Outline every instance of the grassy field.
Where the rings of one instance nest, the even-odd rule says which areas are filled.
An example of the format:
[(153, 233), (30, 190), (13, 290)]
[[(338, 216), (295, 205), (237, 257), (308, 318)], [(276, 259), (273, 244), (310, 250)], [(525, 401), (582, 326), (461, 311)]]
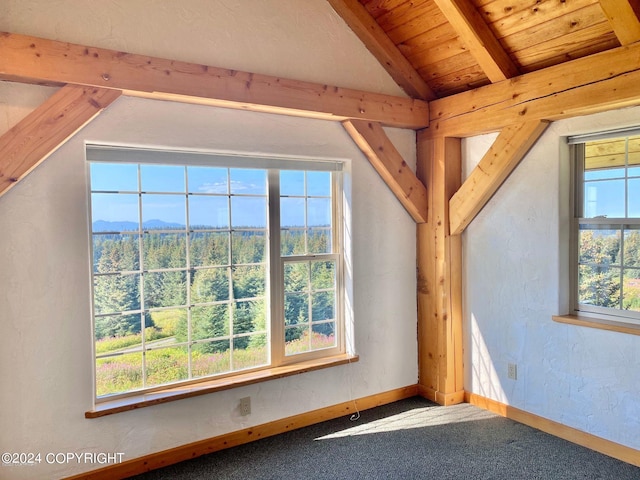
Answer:
[[(146, 384), (143, 384), (143, 356), (141, 351), (130, 351), (141, 345), (141, 335), (129, 335), (129, 336), (96, 341), (96, 354), (115, 353), (123, 349), (123, 354), (96, 359), (96, 383), (97, 395), (101, 396), (218, 374), (266, 365), (268, 361), (267, 347), (251, 347), (214, 353), (204, 353), (194, 349), (191, 353), (191, 377), (189, 377), (189, 352), (186, 346), (166, 347), (149, 350), (145, 352), (146, 368)], [(311, 339), (307, 335), (288, 343), (286, 349), (288, 355), (307, 351), (331, 347), (336, 343), (334, 337), (314, 333)], [(151, 332), (145, 337), (150, 341)], [(152, 340), (163, 338), (158, 336)]]

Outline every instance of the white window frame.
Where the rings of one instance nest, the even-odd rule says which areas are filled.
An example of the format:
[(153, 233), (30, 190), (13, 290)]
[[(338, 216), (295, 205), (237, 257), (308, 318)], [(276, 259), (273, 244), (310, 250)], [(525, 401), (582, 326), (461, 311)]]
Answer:
[[(268, 205), (267, 228), (267, 282), (265, 296), (270, 321), (267, 334), (269, 349), (269, 356), (267, 365), (147, 387), (97, 397), (95, 380), (93, 386), (95, 402), (99, 403), (160, 390), (175, 386), (203, 382), (216, 378), (232, 377), (258, 371), (342, 354), (346, 352), (344, 261), (343, 177), (342, 172), (344, 164), (343, 160), (291, 157), (248, 156), (239, 154), (193, 151), (177, 151), (118, 146), (86, 144), (87, 165), (94, 162), (183, 166), (203, 166), (233, 168), (251, 168), (267, 170), (267, 199)], [(335, 262), (336, 289), (335, 294), (335, 324), (336, 346), (285, 356), (284, 285), (284, 267), (287, 262), (328, 261)], [(282, 170), (307, 171), (323, 171), (331, 173), (332, 217), (332, 252), (324, 254), (306, 254), (282, 256), (280, 248), (280, 210), (279, 175)], [(94, 295), (93, 241), (90, 241), (92, 322), (92, 338), (95, 339), (96, 314), (93, 307)], [(93, 235), (91, 212), (91, 184), (89, 171), (87, 167), (89, 208), (89, 237)], [(96, 368), (95, 340), (92, 343), (93, 368)], [(192, 308), (191, 302), (187, 293), (187, 308)], [(195, 343), (189, 340), (189, 345)]]
[[(572, 213), (570, 241), (570, 298), (573, 314), (591, 318), (596, 321), (612, 322), (640, 326), (640, 312), (619, 308), (605, 307), (581, 303), (579, 301), (579, 253), (580, 225), (593, 225), (603, 229), (619, 230), (623, 233), (626, 226), (640, 227), (640, 218), (630, 217), (613, 218), (591, 217), (584, 217), (584, 189), (585, 183), (584, 172), (585, 144), (591, 141), (608, 139), (621, 138), (640, 135), (640, 128), (629, 128), (567, 137), (571, 150), (571, 209)], [(622, 302), (624, 284), (622, 280), (625, 268), (620, 264), (621, 286), (620, 298)], [(620, 240), (622, 249), (624, 247), (623, 234)], [(625, 194), (625, 210), (626, 212), (628, 199)], [(629, 167), (627, 157), (625, 157), (625, 168)], [(626, 170), (624, 180), (629, 179)]]

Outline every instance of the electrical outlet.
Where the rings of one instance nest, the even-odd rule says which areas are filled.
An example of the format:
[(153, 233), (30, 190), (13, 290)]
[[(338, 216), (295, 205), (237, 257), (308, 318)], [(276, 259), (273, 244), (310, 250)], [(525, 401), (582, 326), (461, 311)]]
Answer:
[(240, 407), (239, 405), (241, 415), (244, 416), (251, 414), (251, 397), (244, 397), (240, 399)]
[(517, 365), (515, 364), (509, 363), (508, 366), (508, 373), (507, 371), (508, 378), (513, 380), (517, 380)]

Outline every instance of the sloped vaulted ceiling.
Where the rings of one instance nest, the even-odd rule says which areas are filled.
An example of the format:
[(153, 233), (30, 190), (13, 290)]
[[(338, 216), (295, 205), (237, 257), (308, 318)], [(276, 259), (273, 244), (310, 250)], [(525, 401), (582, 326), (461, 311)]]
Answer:
[(634, 0), (355, 0), (328, 0), (357, 33), (346, 12), (360, 11), (361, 18), (366, 13), (393, 44), (437, 98), (469, 90), (520, 74), (531, 72), (634, 42), (640, 39), (640, 29), (637, 16), (640, 3)]

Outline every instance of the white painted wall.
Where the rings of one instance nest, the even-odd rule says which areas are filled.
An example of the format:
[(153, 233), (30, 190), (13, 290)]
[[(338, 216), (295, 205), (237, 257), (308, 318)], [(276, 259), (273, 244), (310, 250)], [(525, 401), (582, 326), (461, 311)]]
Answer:
[[(568, 289), (569, 168), (568, 149), (562, 138), (574, 134), (638, 125), (640, 109), (634, 108), (554, 122), (475, 220), (471, 223), (464, 234), (465, 324), (465, 390), (472, 392), (633, 448), (640, 449), (640, 336), (625, 334), (555, 323), (550, 316), (569, 312)], [(463, 157), (464, 169), (468, 174), (490, 146), (493, 136), (482, 136), (464, 140)], [(518, 365), (518, 379), (514, 381), (507, 378), (507, 363)]]
[[(124, 452), (124, 460), (357, 398), (417, 383), (415, 251), (415, 225), (338, 123), (137, 99), (121, 98), (20, 183), (0, 198), (0, 382), (0, 452)], [(84, 412), (92, 406), (92, 373), (86, 168), (83, 143), (87, 141), (343, 158), (348, 160), (347, 181), (353, 275), (352, 295), (357, 363), (91, 420), (84, 419)], [(0, 6), (0, 30), (38, 36), (394, 94), (400, 90), (323, 0), (249, 0), (241, 1), (183, 0), (179, 2), (102, 0), (98, 1), (4, 0)], [(55, 90), (50, 88), (0, 83), (0, 135), (6, 131)], [(0, 467), (0, 479), (57, 478), (100, 467), (88, 464), (46, 465), (30, 467)], [(387, 132), (409, 163), (415, 162), (415, 133), (388, 128)], [(239, 417), (238, 398), (252, 396), (252, 415)]]
[(0, 30), (50, 39), (208, 65), (389, 94), (404, 95), (400, 89), (325, 0), (80, 0), (1, 0), (0, 5)]

